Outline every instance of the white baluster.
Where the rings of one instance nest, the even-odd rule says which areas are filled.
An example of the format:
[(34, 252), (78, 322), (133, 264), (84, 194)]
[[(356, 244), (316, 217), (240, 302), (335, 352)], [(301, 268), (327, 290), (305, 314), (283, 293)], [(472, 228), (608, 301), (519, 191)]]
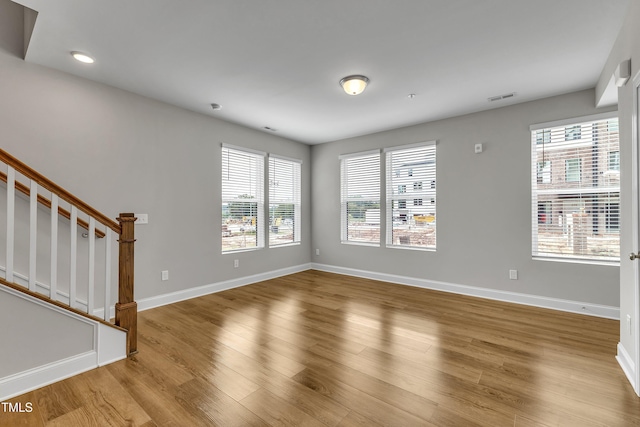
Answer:
[(29, 288), (32, 292), (36, 290), (36, 274), (37, 244), (37, 227), (38, 185), (35, 181), (31, 180), (30, 193), (30, 233), (29, 256)]
[(70, 282), (69, 287), (69, 306), (75, 309), (76, 303), (77, 268), (77, 209), (75, 206), (71, 206), (70, 225), (70, 273), (69, 278)]
[(8, 165), (7, 176), (7, 228), (6, 251), (6, 270), (5, 279), (9, 282), (14, 282), (13, 273), (14, 251), (15, 201), (15, 169)]
[(58, 229), (58, 208), (59, 200), (57, 195), (52, 193), (51, 198), (51, 256), (50, 298), (57, 301), (57, 251)]
[(90, 216), (89, 223), (88, 237), (89, 241), (89, 258), (88, 285), (87, 308), (87, 313), (93, 316), (94, 306), (94, 297), (95, 275), (95, 219)]
[(106, 228), (105, 243), (105, 295), (104, 302), (104, 320), (108, 322), (110, 321), (110, 303), (111, 273), (111, 235), (112, 231), (108, 228)]

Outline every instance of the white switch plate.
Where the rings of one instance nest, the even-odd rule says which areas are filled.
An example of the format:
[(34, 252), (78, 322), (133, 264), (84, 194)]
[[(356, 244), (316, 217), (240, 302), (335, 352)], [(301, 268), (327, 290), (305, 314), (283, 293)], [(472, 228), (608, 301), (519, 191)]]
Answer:
[(239, 261), (240, 260), (236, 259), (234, 261), (234, 268), (238, 268), (239, 266)]
[(483, 149), (483, 145), (482, 143), (478, 143), (477, 145), (476, 143), (474, 149), (476, 154), (478, 153), (482, 153)]
[(509, 270), (509, 279), (512, 280), (517, 280), (518, 278), (518, 271), (516, 270)]
[(136, 219), (135, 224), (148, 224), (148, 214), (135, 214)]
[(165, 270), (161, 272), (161, 280), (163, 281), (165, 281), (169, 280), (169, 274), (168, 270)]

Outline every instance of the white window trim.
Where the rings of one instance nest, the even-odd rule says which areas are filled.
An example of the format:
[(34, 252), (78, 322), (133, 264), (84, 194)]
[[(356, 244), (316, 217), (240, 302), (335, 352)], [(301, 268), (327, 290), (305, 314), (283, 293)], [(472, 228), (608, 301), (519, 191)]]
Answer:
[[(580, 125), (588, 123), (605, 121), (612, 119), (620, 119), (618, 110), (602, 113), (530, 125), (530, 139), (532, 158), (537, 155), (537, 148), (543, 144), (535, 144), (534, 139), (533, 132), (549, 128), (557, 128)], [(604, 265), (613, 266), (620, 265), (620, 261), (617, 259), (608, 260), (604, 259), (591, 259), (574, 255), (556, 254), (542, 255), (538, 254), (534, 254), (531, 259), (540, 261), (565, 262), (598, 265)], [(533, 218), (534, 213), (537, 213), (537, 203), (532, 198), (532, 249), (538, 247), (538, 224)], [(616, 191), (614, 188), (600, 187), (592, 189), (581, 187), (580, 194), (596, 194)], [(568, 189), (564, 190), (539, 190), (534, 193), (538, 195), (551, 194), (572, 194), (576, 193), (576, 189)], [(572, 145), (577, 144), (569, 140), (565, 142), (549, 143), (548, 151), (565, 148), (568, 145)], [(537, 172), (532, 171), (532, 195), (534, 194), (533, 185), (544, 184), (537, 182)], [(582, 162), (580, 162), (580, 177), (582, 180), (583, 175)], [(583, 145), (587, 145), (590, 143), (576, 143)], [(607, 156), (607, 169), (609, 165)], [(621, 189), (617, 188), (618, 194)], [(533, 168), (533, 159), (531, 162)]]
[[(389, 192), (393, 191), (394, 182), (393, 171), (389, 170), (386, 155), (392, 152), (410, 149), (437, 146), (437, 140), (430, 140), (430, 141), (387, 147), (383, 149), (385, 156), (383, 160), (385, 164), (385, 172), (384, 176), (385, 186), (385, 221), (386, 225), (385, 242), (385, 248), (420, 251), (433, 252), (437, 252), (437, 240), (436, 247), (420, 247), (416, 246), (393, 244), (393, 203), (390, 203), (390, 199)], [(431, 183), (426, 184), (422, 180), (422, 189), (426, 188), (431, 189)], [(402, 193), (408, 195), (407, 200), (414, 199), (409, 193)], [(424, 203), (425, 197), (419, 197), (423, 199), (423, 207), (431, 203)], [(437, 174), (437, 159), (436, 161), (436, 176)], [(436, 185), (436, 199), (437, 197), (437, 183)]]
[[(346, 244), (359, 246), (380, 247), (380, 239), (376, 242), (361, 242), (350, 240), (348, 238), (348, 222), (347, 203), (344, 198), (343, 192), (345, 179), (346, 179), (344, 165), (344, 161), (355, 158), (378, 155), (379, 156), (378, 163), (379, 188), (378, 203), (382, 205), (382, 184), (380, 181), (382, 178), (382, 164), (381, 166), (382, 157), (380, 148), (366, 151), (343, 154), (338, 156), (340, 164), (340, 238), (341, 244)], [(382, 220), (379, 225), (380, 235), (382, 232)]]
[[(266, 242), (268, 248), (280, 248), (300, 245), (302, 240), (301, 230), (302, 202), (302, 168), (303, 160), (293, 158), (271, 153), (269, 153), (267, 157), (286, 161), (300, 165), (300, 169), (298, 178), (298, 182), (294, 183), (298, 186), (298, 199), (296, 204), (294, 201), (294, 241), (275, 245), (271, 245), (270, 240), (270, 235), (271, 231), (270, 227), (265, 230), (267, 235)], [(271, 174), (271, 162), (267, 162), (267, 170), (268, 178), (266, 182), (267, 189), (265, 194), (266, 198), (265, 206), (269, 209), (271, 204), (270, 195), (269, 181)]]
[[(265, 161), (267, 156), (266, 152), (244, 147), (229, 144), (225, 143), (221, 143), (221, 156), (222, 154), (222, 149), (230, 149), (255, 155), (263, 158), (262, 169), (262, 202), (258, 204), (258, 218), (256, 218), (256, 235), (257, 241), (255, 247), (233, 249), (227, 250), (221, 250), (222, 255), (243, 252), (247, 252), (261, 250), (265, 248), (265, 227), (264, 210), (268, 195), (265, 191), (265, 176), (264, 176), (266, 169)], [(221, 200), (224, 204), (224, 197), (221, 197)], [(221, 192), (222, 190), (222, 181), (221, 183)], [(220, 234), (221, 238), (222, 240), (222, 234)], [(257, 232), (261, 230), (263, 232)]]

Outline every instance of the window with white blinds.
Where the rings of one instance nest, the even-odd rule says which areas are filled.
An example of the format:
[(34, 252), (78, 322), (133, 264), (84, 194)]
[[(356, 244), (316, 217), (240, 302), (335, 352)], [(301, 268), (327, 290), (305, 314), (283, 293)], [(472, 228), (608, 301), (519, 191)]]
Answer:
[(264, 247), (264, 153), (223, 145), (222, 150), (222, 252), (240, 250), (255, 249)]
[(341, 166), (341, 239), (343, 243), (354, 243), (380, 245), (380, 151), (376, 151), (340, 156)]
[(423, 143), (385, 149), (386, 165), (386, 246), (391, 247), (402, 247), (428, 249), (436, 249), (436, 142)]
[(532, 236), (534, 257), (576, 260), (591, 262), (618, 262), (620, 255), (619, 222), (620, 210), (620, 176), (618, 118), (609, 114), (566, 122), (531, 126), (532, 166)]
[(270, 155), (269, 160), (269, 246), (272, 247), (280, 245), (296, 243), (300, 242), (301, 173), (301, 161), (286, 159)]

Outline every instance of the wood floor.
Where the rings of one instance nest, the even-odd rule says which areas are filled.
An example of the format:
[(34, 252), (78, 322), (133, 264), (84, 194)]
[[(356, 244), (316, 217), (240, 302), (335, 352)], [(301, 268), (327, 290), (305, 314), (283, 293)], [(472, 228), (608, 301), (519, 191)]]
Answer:
[(314, 271), (300, 273), (139, 313), (139, 355), (17, 397), (10, 402), (33, 403), (33, 413), (0, 413), (1, 426), (89, 426), (120, 425), (143, 426), (445, 426), (640, 426), (640, 403), (615, 360), (619, 322), (449, 294)]

